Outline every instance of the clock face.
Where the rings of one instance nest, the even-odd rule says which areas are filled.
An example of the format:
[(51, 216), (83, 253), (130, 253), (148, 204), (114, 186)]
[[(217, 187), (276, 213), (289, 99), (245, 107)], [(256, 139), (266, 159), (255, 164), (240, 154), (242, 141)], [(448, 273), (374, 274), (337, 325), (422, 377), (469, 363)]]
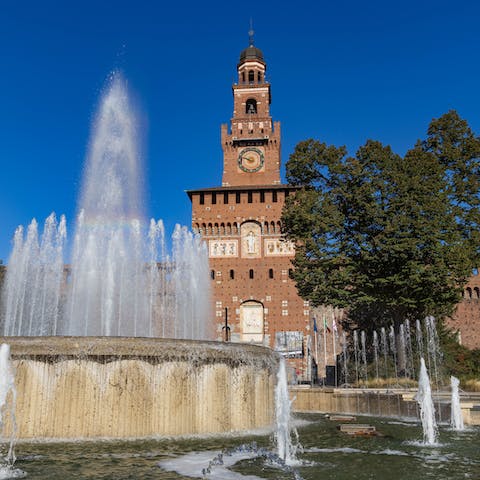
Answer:
[(264, 155), (262, 150), (258, 148), (252, 147), (241, 150), (238, 159), (238, 165), (240, 169), (244, 171), (249, 173), (258, 171), (263, 167), (264, 161)]

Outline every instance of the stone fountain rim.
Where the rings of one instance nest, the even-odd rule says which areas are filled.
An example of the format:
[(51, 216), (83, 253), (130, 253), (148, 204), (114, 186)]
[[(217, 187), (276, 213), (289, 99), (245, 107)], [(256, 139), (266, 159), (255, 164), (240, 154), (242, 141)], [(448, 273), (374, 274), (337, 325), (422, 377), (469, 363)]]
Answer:
[(100, 361), (110, 361), (122, 359), (143, 359), (156, 362), (167, 361), (186, 361), (196, 364), (225, 363), (239, 365), (256, 365), (262, 368), (276, 368), (278, 361), (278, 354), (269, 348), (264, 346), (244, 343), (236, 343), (201, 340), (188, 340), (142, 337), (104, 337), (44, 336), (13, 336), (9, 337), (0, 337), (0, 343), (5, 343), (9, 345), (12, 359), (48, 359), (55, 362), (61, 359), (94, 359)]

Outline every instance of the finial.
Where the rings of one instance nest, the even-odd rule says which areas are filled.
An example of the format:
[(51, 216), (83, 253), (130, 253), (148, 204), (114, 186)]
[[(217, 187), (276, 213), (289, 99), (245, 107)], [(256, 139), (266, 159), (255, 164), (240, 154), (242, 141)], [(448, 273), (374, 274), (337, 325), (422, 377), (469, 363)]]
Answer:
[(254, 38), (253, 21), (251, 17), (250, 19), (250, 29), (248, 33), (249, 35), (249, 45), (252, 46), (254, 45)]

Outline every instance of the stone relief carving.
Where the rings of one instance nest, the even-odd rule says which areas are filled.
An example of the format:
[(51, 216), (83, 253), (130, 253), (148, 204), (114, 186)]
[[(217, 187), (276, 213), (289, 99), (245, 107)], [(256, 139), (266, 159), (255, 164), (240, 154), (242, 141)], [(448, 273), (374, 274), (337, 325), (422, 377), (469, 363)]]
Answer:
[(238, 256), (238, 244), (237, 240), (209, 240), (209, 257), (234, 257)]
[(293, 242), (276, 239), (265, 239), (265, 256), (293, 256), (295, 253), (295, 247)]

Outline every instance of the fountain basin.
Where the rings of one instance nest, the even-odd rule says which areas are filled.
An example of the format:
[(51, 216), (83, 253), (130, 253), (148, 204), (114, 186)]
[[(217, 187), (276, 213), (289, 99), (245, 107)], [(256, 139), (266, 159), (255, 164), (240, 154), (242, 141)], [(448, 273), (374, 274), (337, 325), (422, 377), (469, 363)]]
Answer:
[(10, 344), (17, 394), (16, 410), (17, 434), (18, 439), (51, 439), (130, 438), (234, 432), (270, 427), (273, 423), (274, 397), (278, 359), (270, 349), (260, 346), (203, 341), (142, 338), (104, 337), (1, 337), (0, 342)]
[[(292, 408), (294, 412), (303, 413), (316, 413), (364, 415), (391, 417), (419, 418), (419, 408), (415, 399), (416, 389), (403, 389), (325, 388), (302, 386), (290, 387), (290, 395), (293, 401)], [(465, 424), (471, 426), (480, 426), (480, 394), (468, 394), (462, 394), (461, 403), (461, 408)], [(450, 417), (450, 392), (434, 392), (434, 399), (437, 412), (437, 421), (448, 421)]]

